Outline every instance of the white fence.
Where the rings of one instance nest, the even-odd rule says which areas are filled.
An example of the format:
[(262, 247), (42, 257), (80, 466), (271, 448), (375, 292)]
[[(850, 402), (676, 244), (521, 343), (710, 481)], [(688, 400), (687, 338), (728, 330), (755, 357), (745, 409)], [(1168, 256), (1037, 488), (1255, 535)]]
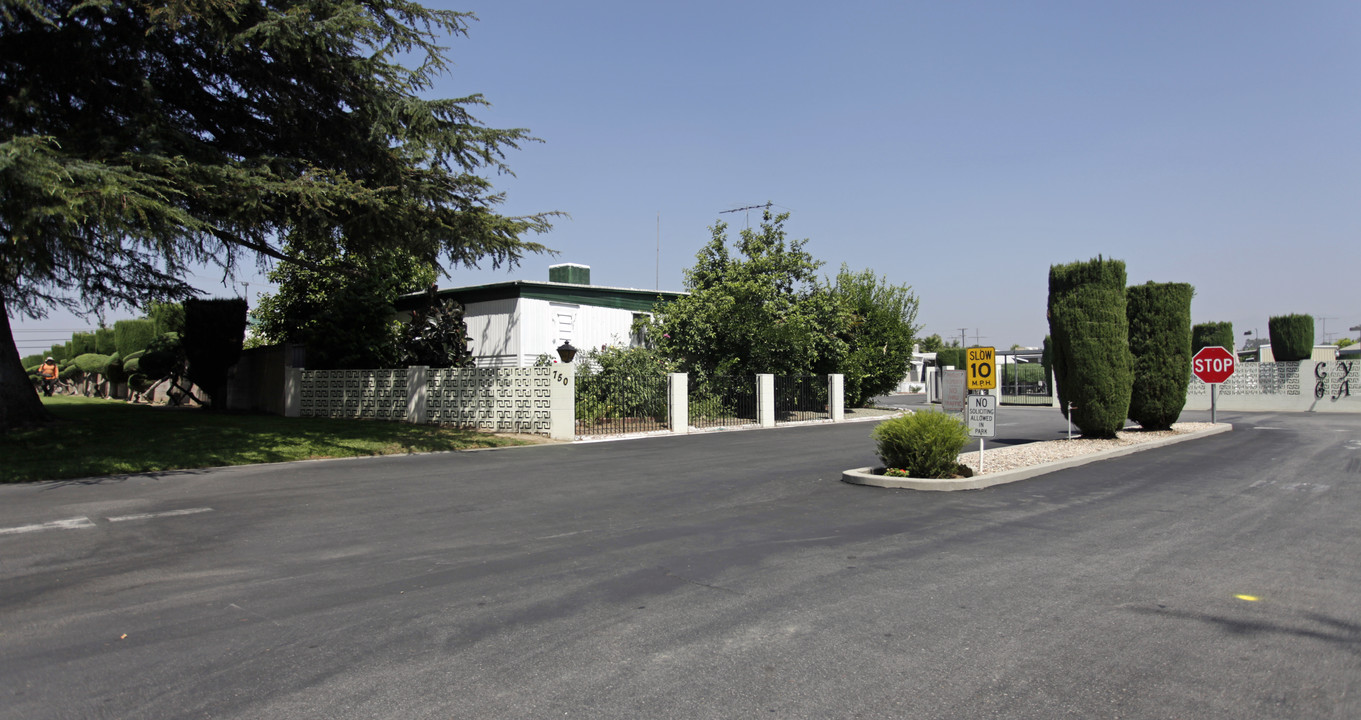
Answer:
[[(1321, 361), (1305, 360), (1296, 362), (1239, 363), (1233, 375), (1217, 390), (1217, 406), (1219, 410), (1254, 412), (1361, 412), (1361, 397), (1352, 393), (1352, 385), (1361, 371), (1361, 361)], [(1185, 410), (1208, 410), (1210, 406), (1209, 386), (1193, 377), (1189, 386)]]

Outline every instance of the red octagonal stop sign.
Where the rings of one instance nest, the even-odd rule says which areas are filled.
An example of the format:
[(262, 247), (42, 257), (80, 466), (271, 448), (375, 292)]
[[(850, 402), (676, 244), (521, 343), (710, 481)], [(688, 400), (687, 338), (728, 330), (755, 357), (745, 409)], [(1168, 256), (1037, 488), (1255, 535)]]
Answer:
[(1203, 382), (1209, 384), (1218, 384), (1222, 383), (1232, 376), (1235, 370), (1236, 358), (1231, 352), (1220, 346), (1207, 346), (1197, 352), (1192, 361), (1192, 373)]

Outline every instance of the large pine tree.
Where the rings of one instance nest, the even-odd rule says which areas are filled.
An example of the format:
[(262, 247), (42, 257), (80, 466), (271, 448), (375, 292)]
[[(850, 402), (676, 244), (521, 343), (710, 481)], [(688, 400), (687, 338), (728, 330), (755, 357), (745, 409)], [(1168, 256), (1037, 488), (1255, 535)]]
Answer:
[(186, 297), (195, 292), (183, 279), (190, 266), (210, 262), (231, 273), (241, 262), (287, 261), (289, 238), (331, 238), (354, 257), (397, 246), (430, 264), (510, 263), (543, 247), (524, 238), (549, 227), (547, 214), (513, 218), (495, 212), (502, 199), (485, 175), (504, 171), (504, 153), (531, 139), (524, 129), (488, 129), (471, 115), (483, 98), (422, 99), (446, 64), (440, 41), (466, 32), (470, 14), (430, 10), (407, 0), (6, 0), (0, 7), (0, 300), (8, 343), (0, 349), (0, 431), (45, 417), (23, 371), (8, 325), (8, 313), (38, 317), (55, 305), (80, 310)]

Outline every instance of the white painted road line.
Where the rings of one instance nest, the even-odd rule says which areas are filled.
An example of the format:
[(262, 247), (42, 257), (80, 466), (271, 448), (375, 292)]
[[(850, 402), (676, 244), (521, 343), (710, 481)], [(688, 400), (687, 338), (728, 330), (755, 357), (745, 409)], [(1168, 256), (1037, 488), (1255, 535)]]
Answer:
[(106, 518), (110, 522), (121, 522), (142, 520), (195, 514), (214, 511), (212, 508), (191, 508), (185, 509), (152, 513), (139, 514)]
[(79, 517), (34, 524), (0, 529), (0, 535), (19, 534), (52, 529), (79, 529), (96, 527), (87, 517)]

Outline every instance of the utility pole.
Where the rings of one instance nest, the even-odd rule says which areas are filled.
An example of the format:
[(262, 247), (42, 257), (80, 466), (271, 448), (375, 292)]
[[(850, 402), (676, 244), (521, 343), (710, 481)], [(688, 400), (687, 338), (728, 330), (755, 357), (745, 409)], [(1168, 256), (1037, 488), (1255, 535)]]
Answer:
[(1328, 334), (1326, 331), (1326, 321), (1330, 319), (1338, 319), (1334, 318), (1319, 317), (1317, 318), (1320, 322), (1320, 328), (1321, 344), (1326, 344), (1328, 341)]
[(959, 328), (961, 334), (960, 343), (960, 347), (965, 347), (967, 343), (966, 332), (967, 334), (967, 328)]
[(981, 338), (982, 336), (978, 333), (980, 332), (978, 328), (975, 328), (975, 346), (981, 346)]

